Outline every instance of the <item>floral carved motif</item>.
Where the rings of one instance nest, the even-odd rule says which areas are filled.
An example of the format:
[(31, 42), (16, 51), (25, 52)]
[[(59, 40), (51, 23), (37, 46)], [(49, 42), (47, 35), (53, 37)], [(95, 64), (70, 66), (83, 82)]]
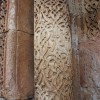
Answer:
[(3, 87), (4, 77), (4, 49), (5, 39), (5, 35), (6, 29), (5, 31), (6, 25), (6, 21), (7, 7), (7, 0), (0, 0), (0, 96), (2, 96)]
[(35, 75), (35, 100), (72, 100), (72, 76), (71, 57), (71, 39), (69, 22), (70, 20), (68, 8), (66, 0), (35, 0), (34, 3), (35, 8), (34, 11), (34, 19), (35, 23), (34, 28), (35, 28), (34, 37), (34, 51)]
[(99, 18), (99, 14), (98, 16), (100, 9), (100, 0), (84, 0), (85, 9), (86, 13), (86, 19), (87, 33), (88, 38), (92, 38), (98, 36), (100, 32), (100, 28), (99, 23), (100, 25), (99, 21), (100, 19)]

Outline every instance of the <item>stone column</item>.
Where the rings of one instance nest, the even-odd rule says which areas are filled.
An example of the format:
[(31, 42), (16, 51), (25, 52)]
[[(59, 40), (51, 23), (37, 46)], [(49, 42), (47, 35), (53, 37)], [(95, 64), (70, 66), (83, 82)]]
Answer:
[[(1, 17), (4, 12), (6, 14), (4, 19), (0, 20), (2, 23), (4, 20), (3, 26), (4, 24), (3, 28), (6, 30), (1, 31), (0, 37), (1, 36), (4, 34), (5, 37), (4, 40), (0, 40), (0, 46), (1, 44), (2, 46), (2, 51), (4, 52), (2, 57), (3, 59), (2, 72), (0, 72), (0, 74), (3, 73), (2, 76), (3, 76), (2, 81), (3, 79), (2, 89), (2, 93), (0, 89), (1, 96), (7, 99), (8, 100), (25, 100), (33, 97), (34, 90), (33, 89), (34, 70), (33, 53), (33, 22), (32, 24), (33, 15), (32, 11), (33, 7), (33, 1), (31, 0), (24, 0), (24, 3), (23, 0), (1, 0), (0, 2), (2, 1), (4, 6), (3, 8), (4, 10), (5, 4), (7, 9), (2, 13), (1, 12)], [(0, 28), (1, 28), (0, 30), (2, 29), (2, 25)], [(0, 64), (1, 64), (1, 60), (0, 59)], [(0, 79), (1, 81), (1, 77), (0, 75)], [(1, 43), (3, 41), (2, 45)], [(4, 41), (5, 39), (5, 43)], [(1, 49), (1, 46), (0, 47)], [(1, 68), (1, 65), (0, 66)]]
[(71, 43), (70, 24), (70, 20), (68, 7), (67, 2), (67, 0), (34, 0), (34, 57), (35, 55), (34, 60), (35, 66), (34, 64), (35, 72), (35, 100), (72, 100), (73, 96), (72, 85), (72, 74), (73, 76), (72, 69), (72, 52)]

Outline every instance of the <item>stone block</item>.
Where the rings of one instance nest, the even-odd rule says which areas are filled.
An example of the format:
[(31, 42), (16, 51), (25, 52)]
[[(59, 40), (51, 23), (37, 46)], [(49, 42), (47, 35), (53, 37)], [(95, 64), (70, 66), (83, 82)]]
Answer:
[(33, 97), (34, 91), (34, 75), (33, 77), (34, 73), (34, 69), (33, 54), (33, 36), (29, 34), (23, 32), (15, 31), (9, 31), (7, 34), (7, 38), (6, 42), (7, 40), (6, 55), (6, 66), (4, 71), (5, 73), (5, 86), (4, 97), (8, 98), (6, 99), (9, 100), (22, 100)]
[(8, 10), (9, 8), (8, 12), (8, 16), (7, 29), (10, 30), (14, 30), (26, 32), (32, 34), (33, 34), (34, 24), (34, 19), (33, 12), (34, 14), (33, 8), (34, 10), (33, 1), (34, 0), (30, 0), (30, 3), (29, 0), (24, 0), (24, 3), (23, 0), (11, 0), (7, 3), (9, 3)]

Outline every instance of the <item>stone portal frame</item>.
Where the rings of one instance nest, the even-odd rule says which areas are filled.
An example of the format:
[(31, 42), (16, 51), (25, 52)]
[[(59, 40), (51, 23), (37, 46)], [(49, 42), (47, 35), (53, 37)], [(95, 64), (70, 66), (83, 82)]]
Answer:
[[(33, 0), (24, 0), (24, 3), (23, 0), (1, 0), (0, 3), (0, 96), (5, 98), (8, 100), (22, 100), (30, 98), (33, 98), (34, 90), (33, 84), (34, 80), (33, 76), (34, 72), (34, 67), (33, 69), (34, 63), (33, 54), (33, 23), (32, 19), (34, 20), (32, 11), (33, 7)], [(3, 6), (2, 8), (1, 3), (2, 1)]]

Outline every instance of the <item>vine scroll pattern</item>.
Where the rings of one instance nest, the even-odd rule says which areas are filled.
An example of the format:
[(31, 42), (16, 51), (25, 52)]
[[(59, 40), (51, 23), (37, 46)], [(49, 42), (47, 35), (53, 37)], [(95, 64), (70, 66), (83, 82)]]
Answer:
[(86, 34), (87, 32), (87, 37), (92, 39), (93, 37), (97, 37), (99, 34), (100, 36), (99, 32), (100, 34), (100, 20), (99, 22), (100, 19), (98, 13), (99, 15), (100, 9), (100, 0), (84, 0), (84, 4), (86, 15), (86, 22), (87, 30)]
[(35, 100), (72, 100), (72, 68), (71, 61), (72, 57), (71, 42), (70, 27), (70, 23), (69, 25), (70, 20), (67, 2), (66, 1), (68, 0), (34, 0), (34, 23), (34, 58), (35, 56), (34, 60), (35, 66), (34, 64), (35, 70)]
[(4, 45), (5, 39), (5, 35), (6, 29), (5, 31), (6, 26), (6, 22), (5, 19), (6, 21), (7, 7), (7, 0), (0, 0), (0, 96), (2, 96), (3, 89), (4, 77)]

